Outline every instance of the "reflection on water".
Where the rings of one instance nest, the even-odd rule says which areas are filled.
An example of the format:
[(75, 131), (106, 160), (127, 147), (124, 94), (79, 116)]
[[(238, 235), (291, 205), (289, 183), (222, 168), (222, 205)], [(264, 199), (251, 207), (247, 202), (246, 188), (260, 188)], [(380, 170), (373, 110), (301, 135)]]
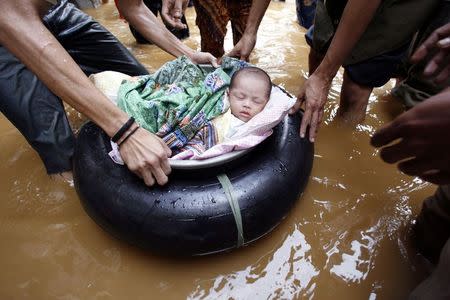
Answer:
[[(0, 178), (0, 237), (2, 244), (0, 251), (0, 299), (282, 299), (403, 299), (423, 275), (416, 263), (416, 254), (410, 245), (409, 230), (414, 215), (418, 213), (422, 199), (433, 192), (433, 185), (402, 175), (394, 168), (381, 162), (377, 151), (369, 145), (370, 134), (400, 113), (404, 107), (388, 94), (392, 83), (374, 92), (370, 99), (366, 121), (355, 129), (348, 128), (335, 120), (343, 74), (338, 74), (333, 83), (322, 126), (316, 144), (315, 160), (310, 182), (299, 202), (283, 222), (268, 236), (246, 248), (223, 255), (188, 259), (162, 258), (128, 246), (104, 233), (84, 212), (73, 188), (69, 184), (51, 181), (46, 175), (38, 156), (4, 117), (0, 117)], [(304, 31), (295, 22), (295, 6), (293, 1), (272, 3), (262, 23), (252, 62), (267, 70), (275, 82), (295, 94), (307, 75), (307, 46), (304, 40)], [(172, 57), (151, 45), (137, 45), (129, 33), (127, 24), (117, 20), (118, 14), (111, 3), (92, 13), (122, 41), (152, 72)], [(194, 48), (199, 48), (200, 40), (193, 9), (189, 7), (187, 15), (192, 35), (185, 43)], [(82, 119), (71, 110), (70, 120), (77, 128)], [(227, 38), (225, 49), (231, 50), (231, 38)]]
[(256, 262), (242, 270), (219, 276), (210, 280), (199, 283), (196, 290), (187, 298), (192, 299), (289, 299), (294, 297), (309, 296), (313, 294), (314, 287), (313, 278), (319, 274), (319, 270), (316, 269), (311, 260), (311, 247), (306, 241), (305, 237), (296, 225), (293, 230), (284, 240), (280, 247), (259, 258)]

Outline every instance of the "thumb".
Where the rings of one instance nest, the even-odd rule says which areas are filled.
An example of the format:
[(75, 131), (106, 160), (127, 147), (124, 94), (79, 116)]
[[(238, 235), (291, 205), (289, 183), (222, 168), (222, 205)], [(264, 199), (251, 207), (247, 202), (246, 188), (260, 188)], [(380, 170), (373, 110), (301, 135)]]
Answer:
[(239, 52), (236, 48), (236, 47), (234, 48), (229, 52), (224, 56), (239, 58), (241, 57), (239, 56), (241, 56)]
[(290, 108), (289, 113), (290, 114), (295, 114), (300, 108), (302, 103), (297, 98), (297, 100), (294, 105)]
[(209, 60), (211, 64), (214, 68), (218, 68), (220, 66), (218, 62), (217, 58), (210, 54), (208, 55), (210, 55)]
[(172, 11), (172, 16), (177, 19), (181, 19), (183, 12), (182, 1), (175, 1)]
[(293, 107), (289, 110), (289, 114), (293, 114), (297, 112), (301, 107), (303, 103), (305, 100), (305, 91), (303, 87), (302, 87), (297, 97), (297, 99)]

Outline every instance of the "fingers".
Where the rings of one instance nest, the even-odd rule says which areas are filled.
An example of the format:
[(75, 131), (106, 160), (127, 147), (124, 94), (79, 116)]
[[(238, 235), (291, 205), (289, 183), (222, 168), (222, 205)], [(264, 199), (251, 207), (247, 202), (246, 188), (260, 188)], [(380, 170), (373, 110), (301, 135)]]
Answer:
[(444, 49), (450, 49), (450, 37), (448, 37), (438, 41), (438, 43), (437, 43), (439, 48)]
[(400, 137), (400, 133), (399, 128), (394, 122), (392, 122), (377, 130), (375, 133), (372, 137), (370, 142), (372, 146), (376, 147), (380, 147), (386, 145), (399, 138)]
[(211, 65), (215, 68), (219, 68), (220, 66), (218, 62), (217, 58), (216, 58), (211, 54), (209, 54), (210, 58), (209, 56), (209, 61)]
[(233, 57), (237, 58), (244, 61), (249, 61), (250, 53), (248, 53), (245, 51), (241, 49), (239, 45), (236, 45), (230, 52), (226, 54), (226, 56)]
[(165, 175), (169, 175), (171, 172), (171, 168), (169, 162), (169, 160), (163, 160), (161, 164), (161, 168)]
[(319, 122), (319, 113), (318, 111), (314, 111), (312, 114), (309, 133), (309, 138), (312, 143), (315, 141), (315, 138), (317, 134), (320, 123)]
[(225, 55), (225, 56), (237, 58), (241, 58), (240, 57), (239, 51), (236, 50), (236, 48), (233, 48), (230, 52)]
[(241, 54), (240, 56), (240, 60), (242, 60), (248, 62), (249, 62), (249, 55)]
[(426, 66), (424, 70), (424, 75), (429, 76), (435, 73), (438, 69), (440, 65), (441, 65), (445, 58), (446, 54), (444, 51), (440, 51), (432, 58)]
[(154, 179), (152, 174), (151, 171), (147, 170), (145, 170), (140, 173), (140, 177), (144, 180), (144, 183), (148, 186), (153, 186), (155, 183), (155, 179)]
[(158, 141), (165, 152), (166, 153), (166, 157), (171, 157), (172, 153), (171, 149), (166, 145), (162, 139), (158, 138)]
[(217, 68), (220, 66), (218, 62), (216, 57), (214, 57), (211, 53), (205, 52), (194, 52), (190, 59), (191, 59), (192, 62), (196, 64), (210, 64), (214, 67)]
[(436, 171), (431, 174), (427, 174), (420, 176), (419, 177), (425, 181), (440, 185), (449, 184), (450, 182), (450, 173), (442, 171)]
[(183, 1), (177, 0), (166, 0), (162, 2), (161, 16), (164, 22), (165, 23), (169, 26), (176, 29), (183, 29), (187, 28), (187, 25), (182, 23), (181, 19), (183, 15), (184, 9), (183, 7), (184, 5)]
[(411, 57), (411, 59), (410, 59), (412, 63), (417, 63), (426, 57), (426, 56), (431, 49), (433, 49), (435, 41), (436, 43), (437, 41), (436, 39), (433, 44), (425, 44), (425, 42), (416, 49), (416, 50)]
[[(422, 44), (414, 53), (411, 58), (411, 62), (415, 63), (423, 59), (428, 54), (431, 49), (435, 48), (440, 40), (444, 40), (450, 36), (450, 22), (434, 31)], [(446, 44), (446, 40), (442, 43)]]
[(307, 107), (303, 115), (303, 116), (300, 128), (300, 137), (303, 138), (305, 137), (306, 132), (307, 128), (310, 124), (311, 119), (312, 115), (311, 109)]
[(181, 19), (181, 18), (183, 14), (183, 7), (182, 1), (175, 1), (172, 11), (172, 14), (175, 19)]
[(297, 112), (301, 107), (302, 104), (302, 100), (301, 102), (298, 98), (297, 100), (290, 110), (289, 109), (289, 114), (293, 114)]
[(450, 73), (450, 66), (446, 66), (438, 75), (435, 79), (435, 82), (439, 84), (442, 83), (443, 83), (448, 80)]
[(416, 154), (414, 150), (414, 146), (413, 148), (410, 143), (408, 143), (403, 140), (393, 145), (384, 147), (380, 152), (380, 156), (384, 162), (392, 164), (404, 159), (412, 157)]
[[(167, 159), (166, 161), (161, 163), (161, 167), (154, 168), (150, 165), (142, 166), (138, 168), (129, 167), (132, 172), (142, 179), (146, 185), (150, 187), (157, 183), (160, 185), (165, 185), (168, 181), (168, 176), (171, 171), (171, 169)], [(155, 180), (156, 177), (156, 182)]]
[(172, 153), (172, 152), (168, 146), (160, 139), (161, 140), (159, 140), (162, 145), (162, 146), (166, 153), (166, 157), (162, 157), (161, 160), (161, 165), (160, 163), (161, 168), (165, 175), (169, 175), (171, 173), (171, 169), (168, 158), (171, 157)]
[(129, 169), (131, 171), (141, 178), (147, 186), (151, 186), (155, 184), (163, 185), (168, 182), (168, 176), (171, 172), (170, 164), (168, 159), (171, 155), (171, 151), (163, 141), (155, 135), (151, 134), (143, 129), (140, 129), (124, 143), (121, 146), (119, 150), (125, 163)]
[(161, 16), (165, 24), (166, 24), (172, 27), (176, 24), (174, 24), (173, 16), (170, 15), (170, 10), (172, 9), (173, 3), (172, 1), (164, 0), (163, 2), (162, 0)]
[(399, 163), (398, 166), (399, 170), (408, 175), (413, 176), (417, 176), (424, 175), (429, 171), (438, 168), (441, 162), (440, 161), (428, 156), (429, 157), (418, 157)]
[(172, 18), (168, 18), (166, 19), (165, 19), (167, 24), (171, 27), (175, 29), (182, 30), (187, 28), (187, 25), (182, 23), (181, 19)]
[(297, 96), (297, 100), (294, 105), (289, 111), (289, 114), (293, 114), (297, 112), (301, 107), (305, 99), (305, 90), (303, 85), (300, 91)]
[(152, 186), (155, 184), (155, 180), (160, 185), (165, 185), (168, 181), (168, 176), (171, 172), (170, 165), (167, 158), (164, 153), (161, 157), (155, 155), (148, 157), (135, 171), (130, 166), (130, 170), (131, 170), (144, 180), (145, 184), (148, 186)]
[(164, 171), (160, 168), (162, 167), (155, 168), (152, 172), (155, 178), (157, 183), (160, 185), (164, 185), (168, 182), (168, 178)]
[(174, 19), (174, 28), (179, 29), (183, 29), (187, 28), (187, 25), (183, 24), (181, 20), (184, 12), (183, 5), (183, 1), (182, 1), (178, 0), (180, 1), (175, 1), (175, 3), (171, 13)]
[[(310, 124), (312, 113), (311, 109), (309, 105), (308, 104), (303, 115), (300, 127), (299, 133), (301, 138), (304, 138), (306, 134), (307, 129)], [(305, 100), (305, 91), (304, 87), (302, 87), (297, 97), (297, 100), (293, 107), (290, 109), (289, 113), (292, 114), (298, 111)]]

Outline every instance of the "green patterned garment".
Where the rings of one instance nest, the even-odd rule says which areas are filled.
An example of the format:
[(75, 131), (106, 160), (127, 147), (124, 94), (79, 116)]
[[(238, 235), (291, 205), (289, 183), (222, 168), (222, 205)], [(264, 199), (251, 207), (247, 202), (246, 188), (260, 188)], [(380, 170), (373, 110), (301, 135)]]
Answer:
[(165, 64), (154, 74), (135, 77), (129, 81), (124, 81), (118, 91), (118, 106), (129, 115), (134, 117), (143, 128), (158, 135), (172, 148), (180, 148), (186, 144), (206, 122), (223, 113), (227, 108), (224, 104), (223, 97), (232, 75), (235, 71), (248, 65), (247, 63), (236, 59), (225, 57), (220, 68), (215, 69), (207, 68), (202, 68), (191, 62), (187, 57), (183, 56)]

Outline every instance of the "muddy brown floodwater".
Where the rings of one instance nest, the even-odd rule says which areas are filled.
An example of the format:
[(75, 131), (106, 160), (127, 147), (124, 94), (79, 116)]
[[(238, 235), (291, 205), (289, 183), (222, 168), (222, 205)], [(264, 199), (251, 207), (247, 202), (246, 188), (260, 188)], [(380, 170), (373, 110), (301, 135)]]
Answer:
[[(0, 241), (0, 299), (295, 299), (404, 299), (424, 274), (417, 261), (417, 255), (410, 245), (409, 230), (423, 199), (434, 191), (434, 186), (399, 173), (395, 168), (382, 162), (376, 150), (369, 145), (369, 139), (375, 130), (403, 111), (402, 105), (388, 94), (393, 82), (371, 94), (366, 121), (353, 129), (347, 129), (334, 120), (338, 104), (342, 73), (333, 83), (325, 113), (325, 120), (317, 139), (314, 165), (309, 183), (301, 198), (283, 222), (272, 233), (248, 247), (222, 255), (188, 259), (169, 259), (150, 254), (117, 241), (101, 230), (85, 213), (73, 187), (66, 183), (54, 182), (49, 179), (38, 156), (4, 116), (0, 116)], [(304, 31), (295, 22), (295, 3), (289, 2), (272, 2), (260, 28), (257, 44), (251, 61), (269, 72), (275, 83), (283, 85), (290, 93), (296, 93), (306, 76), (308, 47), (304, 40)], [(111, 2), (90, 13), (116, 35), (152, 72), (173, 57), (151, 45), (136, 45), (124, 21), (118, 21), (118, 13)], [(187, 15), (192, 35), (185, 43), (194, 48), (199, 48), (200, 39), (193, 8), (188, 8)], [(229, 35), (226, 42), (227, 51), (232, 48)], [(72, 113), (70, 118), (77, 125), (78, 116)]]

